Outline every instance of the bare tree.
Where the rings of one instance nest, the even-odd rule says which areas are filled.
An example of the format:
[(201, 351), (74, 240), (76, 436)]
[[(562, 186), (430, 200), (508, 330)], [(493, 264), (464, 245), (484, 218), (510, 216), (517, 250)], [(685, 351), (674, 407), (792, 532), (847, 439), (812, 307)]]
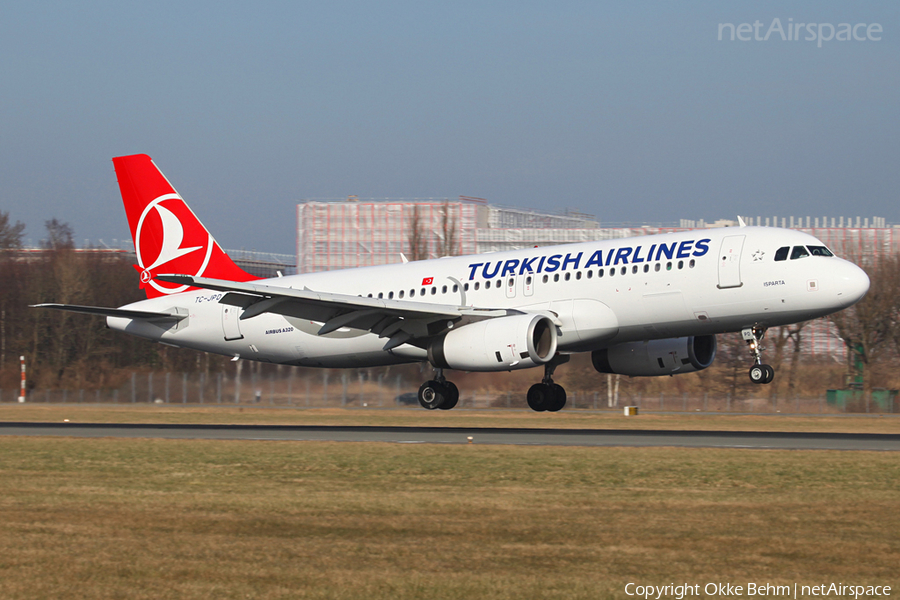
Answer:
[(73, 231), (71, 227), (68, 223), (59, 221), (55, 218), (45, 221), (45, 225), (47, 232), (47, 238), (41, 243), (45, 248), (53, 250), (66, 250), (74, 248)]
[(413, 261), (422, 260), (428, 258), (428, 240), (427, 225), (421, 215), (419, 204), (414, 204), (413, 211), (409, 223), (409, 259)]
[(806, 321), (792, 325), (788, 329), (788, 337), (793, 341), (793, 346), (790, 363), (790, 370), (788, 379), (787, 394), (787, 399), (793, 399), (795, 394), (797, 367), (798, 367), (801, 353), (801, 335), (803, 330), (810, 322)]
[(17, 249), (22, 247), (22, 238), (25, 227), (24, 224), (18, 221), (14, 224), (9, 221), (9, 212), (0, 211), (0, 250), (5, 249)]
[(457, 228), (457, 221), (451, 213), (451, 204), (446, 200), (443, 206), (442, 223), (442, 231), (443, 237), (441, 247), (441, 256), (452, 256), (456, 254), (458, 241)]
[[(850, 308), (834, 314), (830, 317), (848, 350), (849, 371), (851, 376), (862, 377), (864, 390), (867, 395), (872, 391), (870, 378), (865, 377), (864, 373), (882, 354), (887, 344), (895, 337), (891, 334), (896, 333), (898, 315), (897, 300), (900, 289), (900, 258), (893, 256), (882, 259), (873, 266), (864, 267), (870, 279), (870, 288), (865, 298)], [(862, 367), (856, 367), (857, 361)]]

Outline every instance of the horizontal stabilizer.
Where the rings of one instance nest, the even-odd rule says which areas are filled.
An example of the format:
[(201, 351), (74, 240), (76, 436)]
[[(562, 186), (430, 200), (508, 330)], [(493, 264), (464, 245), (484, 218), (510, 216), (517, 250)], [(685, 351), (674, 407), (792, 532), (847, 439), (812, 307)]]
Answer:
[(171, 321), (178, 321), (187, 318), (187, 314), (179, 314), (155, 312), (133, 310), (101, 307), (74, 305), (45, 303), (45, 304), (30, 305), (35, 308), (48, 308), (67, 311), (101, 316), (158, 321), (166, 320)]

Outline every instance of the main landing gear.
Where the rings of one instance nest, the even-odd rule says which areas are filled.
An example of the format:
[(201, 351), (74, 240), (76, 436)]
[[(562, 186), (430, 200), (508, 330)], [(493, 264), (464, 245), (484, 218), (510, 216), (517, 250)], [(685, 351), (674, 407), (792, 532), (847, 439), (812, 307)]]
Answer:
[(747, 342), (754, 360), (754, 364), (749, 371), (749, 377), (752, 382), (758, 384), (769, 384), (774, 378), (775, 374), (774, 370), (770, 365), (762, 364), (761, 352), (763, 348), (760, 343), (765, 335), (766, 329), (761, 327), (754, 327), (754, 328), (742, 330), (742, 337)]
[(454, 408), (457, 404), (459, 399), (459, 391), (456, 385), (445, 379), (442, 369), (435, 369), (435, 379), (424, 382), (418, 392), (418, 400), (423, 407), (430, 410), (440, 409), (447, 410)]
[[(567, 396), (564, 388), (553, 382), (552, 377), (556, 367), (569, 361), (569, 355), (557, 355), (554, 359), (544, 365), (545, 373), (541, 382), (530, 387), (527, 394), (527, 402), (530, 408), (536, 411), (546, 411), (555, 412), (561, 410), (566, 404)], [(425, 408), (431, 410), (439, 409), (446, 410), (452, 409), (457, 405), (459, 398), (459, 391), (456, 385), (445, 379), (442, 369), (436, 368), (434, 379), (423, 383), (418, 392), (419, 403)]]
[(544, 365), (545, 370), (545, 374), (542, 382), (534, 385), (528, 390), (527, 397), (527, 402), (530, 408), (536, 411), (546, 411), (555, 412), (560, 410), (565, 406), (567, 398), (564, 388), (552, 381), (552, 375), (556, 367), (568, 361), (570, 355), (557, 355), (554, 359)]

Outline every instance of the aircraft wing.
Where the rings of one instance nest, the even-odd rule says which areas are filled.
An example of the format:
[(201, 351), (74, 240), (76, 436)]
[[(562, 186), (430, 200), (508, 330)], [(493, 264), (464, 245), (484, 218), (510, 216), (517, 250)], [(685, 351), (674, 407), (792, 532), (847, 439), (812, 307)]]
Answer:
[(323, 323), (317, 334), (324, 335), (344, 327), (365, 330), (388, 339), (383, 349), (389, 350), (405, 343), (417, 345), (417, 341), (435, 336), (453, 327), (475, 321), (521, 313), (510, 309), (495, 309), (383, 299), (294, 289), (251, 282), (246, 283), (182, 275), (160, 275), (155, 278), (165, 282), (226, 292), (220, 303), (245, 308), (239, 319), (247, 320), (264, 313), (271, 313), (300, 318)]
[(183, 314), (143, 311), (114, 308), (48, 303), (32, 305), (29, 307), (42, 308), (47, 308), (101, 316), (148, 320), (149, 321), (179, 321), (188, 317), (187, 313)]

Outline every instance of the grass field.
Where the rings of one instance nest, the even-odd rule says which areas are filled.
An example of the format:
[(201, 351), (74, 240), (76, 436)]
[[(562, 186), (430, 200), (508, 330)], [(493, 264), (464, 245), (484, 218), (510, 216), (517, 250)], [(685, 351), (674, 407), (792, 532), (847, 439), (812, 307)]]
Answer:
[(624, 585), (631, 581), (648, 584), (727, 582), (805, 583), (838, 582), (900, 586), (900, 464), (895, 453), (624, 448), (587, 448), (106, 439), (26, 438), (0, 437), (0, 598), (436, 598), (625, 598)]
[(0, 422), (19, 421), (59, 422), (68, 419), (72, 422), (140, 423), (331, 425), (498, 427), (614, 429), (740, 430), (749, 431), (795, 431), (885, 433), (900, 433), (900, 415), (872, 415), (860, 414), (808, 416), (675, 413), (671, 414), (644, 413), (636, 417), (624, 417), (621, 411), (563, 411), (559, 413), (538, 413), (528, 410), (473, 410), (429, 411), (419, 408), (397, 409), (355, 409), (321, 408), (313, 409), (179, 405), (84, 405), (0, 404)]

